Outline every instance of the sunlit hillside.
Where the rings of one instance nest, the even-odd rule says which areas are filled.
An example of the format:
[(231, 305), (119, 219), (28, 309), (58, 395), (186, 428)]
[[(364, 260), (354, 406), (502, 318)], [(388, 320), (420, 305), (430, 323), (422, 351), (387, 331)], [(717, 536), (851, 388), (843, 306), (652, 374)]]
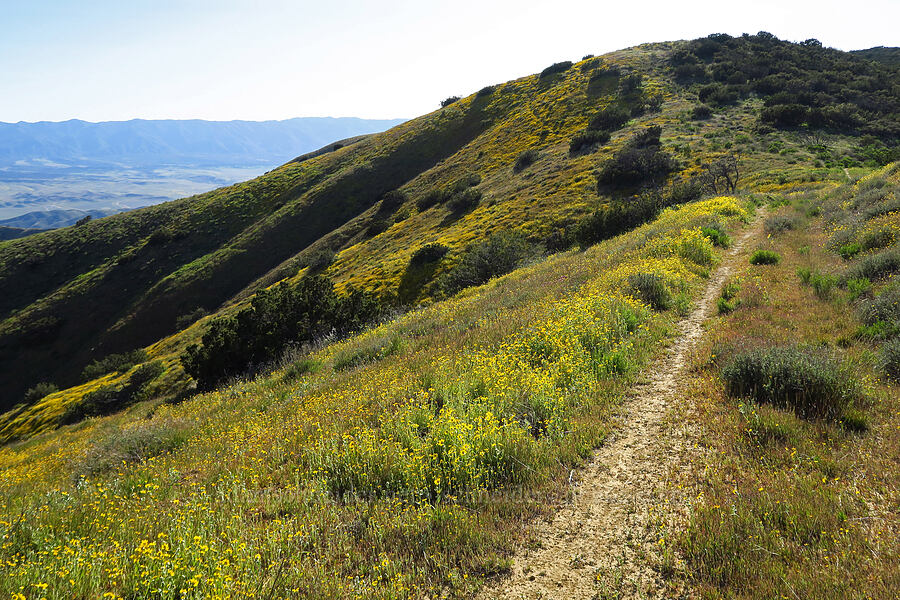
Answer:
[(550, 66), (540, 73), (444, 101), (440, 109), (389, 130), (299, 158), (253, 181), (181, 200), (0, 244), (0, 373), (3, 377), (0, 464), (0, 590), (14, 597), (229, 598), (433, 598), (535, 594), (544, 574), (531, 572), (532, 551), (554, 547), (534, 527), (570, 500), (591, 453), (633, 428), (648, 445), (668, 434), (628, 420), (628, 413), (667, 363), (677, 380), (663, 385), (673, 405), (664, 422), (685, 427), (688, 444), (656, 452), (681, 461), (664, 471), (665, 491), (630, 510), (640, 521), (618, 566), (579, 555), (565, 558), (575, 597), (638, 597), (651, 585), (661, 596), (772, 597), (790, 589), (805, 598), (826, 586), (830, 597), (891, 597), (900, 533), (887, 516), (896, 505), (900, 469), (883, 463), (878, 482), (851, 478), (875, 448), (897, 449), (897, 309), (900, 90), (894, 66), (807, 42), (792, 45), (764, 34), (651, 44)]

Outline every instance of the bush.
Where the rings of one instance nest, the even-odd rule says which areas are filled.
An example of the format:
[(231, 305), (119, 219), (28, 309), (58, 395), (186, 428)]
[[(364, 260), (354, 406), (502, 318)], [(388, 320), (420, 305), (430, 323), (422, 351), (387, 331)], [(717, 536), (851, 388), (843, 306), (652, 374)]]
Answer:
[(830, 299), (833, 290), (837, 281), (835, 277), (831, 275), (814, 272), (812, 275), (810, 283), (813, 288), (815, 295), (822, 300)]
[(637, 294), (641, 300), (656, 310), (666, 310), (672, 306), (673, 298), (666, 284), (665, 278), (655, 273), (637, 273), (629, 276), (628, 280), (631, 287)]
[(860, 243), (853, 242), (840, 246), (838, 253), (844, 260), (849, 260), (856, 256), (862, 249)]
[(629, 110), (617, 104), (610, 104), (605, 107), (593, 115), (589, 121), (588, 130), (595, 130), (612, 132), (621, 128), (625, 123), (631, 119), (631, 114)]
[(887, 342), (881, 347), (880, 360), (882, 370), (889, 378), (895, 382), (900, 382), (900, 339), (894, 339)]
[(477, 97), (483, 97), (491, 94), (496, 90), (496, 86), (492, 85), (488, 85), (480, 89), (476, 94)]
[(844, 276), (844, 280), (863, 278), (864, 277), (872, 281), (884, 278), (889, 276), (900, 270), (900, 249), (895, 248), (880, 252), (880, 253), (863, 257), (846, 272)]
[(447, 296), (469, 287), (483, 284), (493, 278), (511, 272), (537, 253), (537, 249), (525, 239), (521, 233), (513, 231), (494, 233), (486, 240), (467, 247), (457, 264), (440, 279), (439, 286)]
[(313, 253), (308, 259), (307, 266), (310, 273), (320, 273), (332, 265), (336, 257), (335, 251), (330, 248), (322, 248)]
[(99, 360), (94, 361), (85, 367), (82, 372), (81, 377), (84, 382), (92, 380), (112, 372), (122, 373), (130, 369), (136, 364), (146, 361), (147, 357), (146, 351), (142, 349), (138, 349), (127, 353), (119, 354), (111, 354)]
[(574, 64), (570, 61), (564, 61), (562, 62), (555, 63), (548, 67), (543, 70), (542, 71), (539, 76), (541, 78), (545, 78), (555, 74), (564, 72), (571, 68)]
[(380, 201), (379, 212), (389, 212), (394, 210), (399, 207), (407, 201), (408, 197), (405, 192), (398, 190), (391, 190), (381, 196)]
[(863, 251), (884, 248), (893, 244), (895, 240), (895, 234), (890, 228), (883, 228), (878, 230), (868, 231), (863, 234), (860, 239), (860, 244)]
[(737, 295), (740, 291), (740, 287), (738, 283), (734, 281), (728, 281), (723, 287), (720, 296), (717, 300), (717, 309), (720, 314), (727, 314), (735, 310), (741, 302), (737, 299)]
[(578, 134), (571, 139), (569, 150), (570, 154), (576, 154), (585, 151), (593, 150), (596, 146), (604, 144), (608, 142), (610, 138), (610, 134), (606, 131), (592, 130), (588, 129)]
[(774, 265), (779, 263), (781, 259), (780, 255), (773, 251), (765, 250), (756, 250), (751, 256), (749, 260), (750, 264), (755, 265)]
[(866, 278), (861, 278), (857, 279), (852, 279), (847, 281), (847, 288), (850, 296), (850, 300), (853, 301), (861, 297), (870, 293), (872, 286), (871, 282)]
[(483, 195), (481, 191), (476, 189), (468, 189), (453, 196), (451, 200), (447, 203), (448, 208), (454, 213), (462, 213), (467, 212), (477, 207), (481, 200)]
[(677, 162), (667, 153), (662, 151), (659, 137), (662, 129), (658, 126), (652, 126), (634, 135), (614, 157), (607, 160), (602, 164), (597, 176), (599, 186), (607, 185), (615, 187), (638, 186), (664, 179), (671, 172), (677, 169)]
[(176, 329), (181, 330), (185, 329), (208, 314), (206, 310), (201, 307), (199, 307), (189, 313), (177, 317), (176, 322)]
[[(884, 290), (877, 296), (869, 300), (862, 302), (857, 309), (857, 313), (860, 320), (867, 325), (872, 325), (879, 321), (887, 323), (896, 323), (900, 324), (900, 285), (895, 285)], [(864, 282), (869, 285), (865, 286), (866, 291), (871, 288), (871, 284), (866, 280), (852, 280)], [(861, 287), (866, 284), (860, 284)]]
[(81, 460), (74, 463), (73, 470), (75, 478), (95, 476), (104, 472), (121, 467), (123, 463), (139, 462), (174, 450), (188, 440), (187, 423), (179, 420), (167, 419), (137, 424), (118, 430), (88, 450)]
[(200, 389), (210, 389), (225, 379), (271, 363), (291, 345), (311, 341), (332, 333), (345, 334), (373, 321), (383, 314), (384, 309), (374, 295), (353, 290), (343, 297), (336, 295), (331, 281), (317, 275), (304, 278), (294, 286), (283, 282), (274, 287), (261, 290), (252, 298), (250, 305), (235, 315), (214, 319), (203, 336), (202, 343), (190, 346), (179, 356), (185, 371), (196, 380)]
[(513, 171), (516, 172), (520, 172), (538, 160), (539, 156), (539, 152), (535, 149), (528, 149), (519, 154), (514, 164)]
[(419, 266), (440, 261), (449, 251), (448, 247), (439, 243), (429, 243), (414, 252), (410, 259), (410, 265)]
[(737, 354), (722, 370), (728, 393), (734, 397), (749, 398), (757, 402), (771, 404), (777, 407), (792, 409), (803, 418), (840, 418), (865, 398), (853, 373), (834, 358), (821, 350), (796, 346), (775, 346), (749, 350)]
[(375, 218), (369, 224), (367, 231), (367, 235), (373, 237), (382, 233), (386, 231), (391, 225), (391, 223), (385, 219)]
[(59, 389), (55, 384), (46, 382), (40, 382), (26, 391), (23, 397), (23, 402), (28, 405), (34, 404), (50, 394), (57, 392)]
[(442, 108), (446, 107), (462, 99), (458, 96), (452, 96), (447, 98), (440, 103)]
[(711, 118), (712, 114), (712, 108), (705, 104), (697, 104), (692, 110), (691, 114), (691, 118), (695, 120), (705, 120)]
[(148, 384), (162, 374), (165, 370), (161, 361), (152, 361), (141, 365), (134, 371), (124, 385), (106, 385), (86, 394), (80, 401), (68, 405), (60, 420), (60, 424), (70, 424), (81, 420), (85, 418), (103, 416), (116, 412), (144, 399), (143, 394)]
[(717, 223), (712, 223), (701, 227), (701, 233), (712, 241), (715, 246), (723, 248), (728, 248), (731, 243), (731, 239), (725, 231), (723, 226)]
[(771, 235), (777, 235), (786, 231), (795, 229), (796, 225), (796, 220), (791, 217), (783, 215), (775, 215), (766, 219), (764, 226), (765, 232)]

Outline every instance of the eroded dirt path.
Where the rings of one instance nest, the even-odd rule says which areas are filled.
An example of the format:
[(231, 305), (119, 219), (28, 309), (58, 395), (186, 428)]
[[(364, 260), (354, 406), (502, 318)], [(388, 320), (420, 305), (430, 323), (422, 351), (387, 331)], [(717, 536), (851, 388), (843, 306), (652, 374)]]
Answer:
[(736, 261), (744, 259), (743, 249), (762, 229), (763, 211), (759, 211), (754, 222), (743, 230), (708, 281), (705, 292), (690, 315), (679, 323), (679, 333), (666, 353), (647, 369), (645, 381), (636, 386), (622, 409), (622, 421), (616, 432), (573, 481), (572, 500), (555, 513), (552, 519), (536, 526), (530, 543), (515, 554), (511, 575), (483, 591), (481, 598), (525, 599), (544, 598), (585, 599), (666, 597), (690, 595), (671, 587), (659, 574), (668, 559), (664, 540), (660, 540), (669, 507), (662, 506), (671, 495), (665, 492), (678, 478), (678, 472), (688, 468), (684, 454), (690, 445), (686, 428), (667, 423), (666, 416), (673, 400), (680, 373), (687, 363), (691, 348), (703, 332), (702, 324), (713, 310), (722, 286), (733, 271)]

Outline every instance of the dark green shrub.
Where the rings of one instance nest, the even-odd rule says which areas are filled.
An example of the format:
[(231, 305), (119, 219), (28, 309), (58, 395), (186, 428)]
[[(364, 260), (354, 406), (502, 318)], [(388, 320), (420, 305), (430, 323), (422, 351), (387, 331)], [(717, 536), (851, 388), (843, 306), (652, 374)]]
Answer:
[(539, 78), (545, 78), (555, 74), (564, 72), (571, 68), (573, 64), (571, 61), (564, 61), (562, 62), (554, 63), (554, 64), (546, 68), (540, 73)]
[(338, 371), (351, 369), (380, 360), (393, 355), (401, 353), (405, 346), (402, 338), (398, 337), (393, 337), (386, 344), (367, 347), (351, 350), (337, 354), (333, 360), (333, 368)]
[(440, 103), (442, 108), (446, 107), (462, 99), (458, 96), (452, 96), (447, 98)]
[(429, 243), (414, 252), (410, 259), (410, 265), (419, 266), (436, 262), (442, 260), (449, 251), (448, 247), (439, 243)]
[(492, 94), (495, 90), (497, 86), (489, 85), (480, 89), (476, 94), (477, 97), (483, 97)]
[(59, 389), (55, 384), (46, 382), (40, 382), (26, 391), (23, 397), (23, 402), (28, 405), (34, 404), (50, 394), (57, 392)]
[(391, 225), (391, 223), (385, 219), (376, 218), (371, 221), (367, 229), (367, 235), (373, 237), (382, 233), (386, 231)]
[(235, 315), (214, 319), (203, 336), (202, 343), (189, 346), (179, 358), (186, 372), (196, 380), (200, 389), (210, 389), (225, 379), (272, 363), (291, 345), (309, 342), (331, 333), (342, 335), (359, 328), (382, 316), (384, 309), (376, 297), (353, 289), (345, 296), (337, 296), (331, 282), (320, 275), (303, 278), (296, 286), (283, 282), (274, 287), (261, 290), (253, 297), (249, 306)]
[(598, 186), (606, 185), (616, 187), (638, 186), (662, 180), (679, 166), (668, 153), (662, 151), (659, 137), (662, 129), (658, 126), (652, 126), (634, 135), (616, 155), (603, 163), (597, 174)]
[(691, 114), (691, 118), (695, 120), (705, 120), (711, 118), (712, 114), (712, 108), (705, 104), (698, 104), (692, 109)]
[(304, 359), (291, 363), (285, 370), (282, 376), (283, 381), (284, 380), (298, 379), (304, 375), (318, 372), (321, 368), (321, 363), (313, 359)]
[(309, 258), (307, 265), (310, 273), (320, 273), (332, 265), (336, 257), (335, 251), (330, 248), (323, 248), (314, 252)]
[(152, 361), (141, 365), (131, 374), (124, 385), (109, 385), (103, 386), (87, 394), (78, 402), (68, 405), (60, 420), (60, 424), (70, 424), (89, 417), (95, 417), (108, 415), (123, 409), (143, 399), (143, 393), (147, 385), (164, 372), (164, 367), (161, 361)]
[(774, 265), (779, 263), (781, 259), (780, 255), (773, 251), (765, 250), (756, 250), (751, 254), (749, 261), (751, 265)]
[(754, 349), (741, 352), (728, 362), (722, 370), (728, 393), (734, 397), (749, 398), (757, 402), (771, 404), (777, 407), (791, 409), (804, 418), (839, 418), (862, 402), (864, 398), (861, 388), (852, 372), (824, 350), (793, 346), (775, 346)]
[(801, 281), (805, 285), (809, 285), (812, 278), (812, 272), (809, 268), (805, 267), (799, 267), (797, 270), (797, 274)]
[(900, 337), (887, 342), (882, 346), (880, 356), (881, 368), (888, 377), (895, 382), (900, 382)]
[(486, 241), (473, 244), (466, 248), (456, 265), (441, 278), (439, 286), (448, 297), (463, 289), (483, 284), (493, 278), (511, 272), (530, 258), (536, 255), (538, 250), (519, 232), (509, 231), (492, 234)]
[(673, 302), (672, 294), (669, 290), (664, 277), (654, 273), (637, 273), (629, 276), (628, 281), (633, 291), (635, 291), (641, 300), (656, 310), (665, 310), (671, 307)]
[(428, 192), (423, 196), (418, 199), (416, 203), (418, 210), (423, 211), (436, 205), (445, 202), (449, 197), (445, 190), (437, 189)]
[(481, 191), (473, 188), (471, 188), (454, 195), (447, 204), (448, 208), (455, 213), (462, 213), (474, 209), (480, 202), (483, 195)]
[(723, 248), (729, 247), (731, 243), (731, 239), (725, 231), (723, 226), (717, 223), (712, 223), (701, 227), (701, 233), (712, 241), (715, 246)]
[(540, 155), (536, 149), (529, 149), (522, 152), (518, 155), (513, 168), (513, 172), (520, 172), (537, 161)]
[(611, 132), (618, 130), (631, 119), (631, 114), (629, 110), (617, 104), (610, 104), (605, 107), (593, 115), (589, 122), (588, 129)]
[(773, 215), (765, 220), (764, 227), (765, 232), (771, 235), (777, 235), (787, 231), (795, 229), (797, 222), (793, 217), (782, 215)]
[(816, 296), (823, 300), (827, 300), (831, 298), (833, 290), (837, 282), (837, 278), (829, 274), (814, 272), (811, 277), (810, 284), (812, 287)]
[(844, 280), (863, 278), (867, 278), (871, 281), (873, 281), (887, 277), (897, 272), (900, 268), (900, 249), (892, 248), (876, 254), (865, 256), (849, 268), (844, 276)]
[(398, 208), (408, 200), (408, 196), (405, 192), (398, 190), (391, 190), (381, 196), (380, 201), (379, 212), (391, 212)]
[(844, 260), (849, 260), (856, 256), (862, 249), (860, 243), (853, 242), (840, 246), (838, 253)]
[(740, 300), (736, 297), (740, 290), (740, 287), (738, 283), (734, 281), (728, 281), (723, 287), (720, 296), (717, 300), (717, 309), (720, 314), (727, 314), (735, 310), (740, 303)]
[(728, 87), (718, 83), (713, 83), (701, 87), (698, 92), (698, 96), (701, 102), (715, 106), (722, 106), (735, 103), (739, 98), (738, 94)]
[(189, 313), (179, 316), (176, 320), (176, 327), (179, 331), (185, 329), (208, 314), (206, 310), (201, 307), (199, 307)]
[(594, 149), (599, 145), (607, 143), (610, 139), (610, 135), (607, 131), (591, 130), (590, 129), (582, 132), (573, 137), (570, 143), (569, 153), (576, 154), (586, 151), (590, 151)]
[(82, 381), (89, 381), (97, 378), (112, 372), (116, 372), (121, 373), (130, 369), (136, 364), (146, 361), (147, 357), (146, 351), (142, 349), (138, 349), (130, 352), (119, 354), (112, 354), (91, 363), (84, 368), (81, 375)]

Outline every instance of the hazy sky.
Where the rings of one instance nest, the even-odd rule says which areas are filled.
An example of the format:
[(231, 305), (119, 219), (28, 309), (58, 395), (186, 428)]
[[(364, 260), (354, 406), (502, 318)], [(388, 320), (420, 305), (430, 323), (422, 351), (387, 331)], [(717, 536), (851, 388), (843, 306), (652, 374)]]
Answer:
[(324, 0), (315, 2), (204, 0), (0, 0), (0, 121), (85, 119), (92, 121), (137, 118), (276, 119), (305, 116), (413, 117), (435, 109), (443, 98), (538, 71), (555, 61), (573, 60), (645, 42), (689, 38), (720, 32), (736, 35), (765, 30), (790, 41), (816, 37), (826, 45), (847, 50), (882, 45), (900, 45), (900, 0), (640, 1), (502, 0), (386, 1)]

